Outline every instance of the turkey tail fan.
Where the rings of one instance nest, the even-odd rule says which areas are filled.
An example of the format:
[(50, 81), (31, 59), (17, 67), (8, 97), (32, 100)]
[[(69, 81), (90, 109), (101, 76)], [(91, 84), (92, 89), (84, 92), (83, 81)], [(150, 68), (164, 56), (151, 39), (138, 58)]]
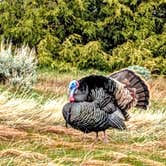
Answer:
[(142, 77), (137, 74), (133, 71), (128, 69), (123, 69), (110, 75), (109, 77), (113, 78), (118, 81), (122, 83), (127, 85), (128, 88), (135, 88), (136, 92), (136, 95), (137, 103), (135, 107), (143, 109), (147, 109), (149, 104), (150, 95), (150, 91), (148, 85)]

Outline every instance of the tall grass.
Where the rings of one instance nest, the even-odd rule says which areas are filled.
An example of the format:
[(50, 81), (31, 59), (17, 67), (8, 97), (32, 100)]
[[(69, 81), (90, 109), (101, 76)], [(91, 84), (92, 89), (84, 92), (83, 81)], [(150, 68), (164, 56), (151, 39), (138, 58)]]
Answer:
[[(28, 127), (37, 127), (40, 123), (40, 125), (44, 125), (49, 124), (53, 125), (54, 123), (62, 121), (62, 117), (61, 112), (63, 106), (66, 101), (66, 98), (64, 97), (57, 99), (50, 99), (46, 100), (42, 105), (40, 101), (35, 100), (34, 98), (30, 96), (25, 98), (21, 96), (22, 98), (17, 97), (12, 94), (12, 97), (10, 93), (11, 92), (6, 91), (0, 94), (0, 105), (1, 103), (0, 112), (0, 120), (2, 124), (6, 124), (10, 126), (25, 128)], [(42, 101), (42, 96), (41, 99)]]

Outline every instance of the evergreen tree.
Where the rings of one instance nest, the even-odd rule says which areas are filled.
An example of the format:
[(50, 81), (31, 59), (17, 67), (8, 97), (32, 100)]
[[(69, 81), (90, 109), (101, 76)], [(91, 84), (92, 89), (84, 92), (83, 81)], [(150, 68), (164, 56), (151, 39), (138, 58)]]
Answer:
[[(31, 47), (35, 47), (37, 52), (38, 59), (41, 66), (49, 66), (60, 70), (66, 66), (82, 69), (93, 68), (101, 70), (107, 70), (111, 71), (132, 65), (141, 65), (146, 67), (155, 73), (166, 74), (166, 59), (165, 61), (166, 49), (165, 43), (166, 35), (166, 2), (163, 0), (84, 0), (39, 0), (2, 0), (0, 3), (0, 33), (1, 39), (11, 40), (14, 46), (27, 44)], [(59, 67), (58, 63), (62, 64)]]

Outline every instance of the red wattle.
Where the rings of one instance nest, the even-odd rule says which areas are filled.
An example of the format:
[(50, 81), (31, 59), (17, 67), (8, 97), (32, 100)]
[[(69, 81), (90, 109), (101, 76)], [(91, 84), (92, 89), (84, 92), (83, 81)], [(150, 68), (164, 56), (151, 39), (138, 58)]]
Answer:
[(70, 102), (74, 102), (75, 98), (74, 100), (74, 97), (70, 97), (69, 100)]

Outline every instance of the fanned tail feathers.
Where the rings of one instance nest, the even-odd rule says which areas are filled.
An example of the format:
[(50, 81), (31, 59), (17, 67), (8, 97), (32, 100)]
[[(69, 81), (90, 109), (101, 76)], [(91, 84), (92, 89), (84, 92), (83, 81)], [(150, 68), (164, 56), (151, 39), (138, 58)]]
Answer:
[(123, 69), (110, 75), (109, 77), (113, 78), (120, 82), (124, 84), (129, 88), (135, 88), (136, 92), (136, 95), (137, 103), (135, 107), (143, 109), (147, 109), (149, 104), (150, 94), (149, 88), (148, 85), (141, 76), (137, 75), (134, 71), (127, 69)]

